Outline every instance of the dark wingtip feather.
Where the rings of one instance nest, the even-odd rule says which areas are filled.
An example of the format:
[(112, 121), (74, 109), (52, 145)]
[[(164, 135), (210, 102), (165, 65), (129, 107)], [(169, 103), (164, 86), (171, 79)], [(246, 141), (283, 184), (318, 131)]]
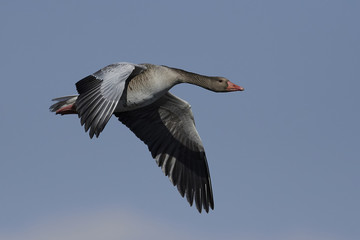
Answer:
[(82, 79), (75, 84), (76, 86), (76, 88), (79, 94), (82, 94), (87, 92), (91, 90), (95, 87), (99, 85), (102, 81), (101, 79), (97, 79), (94, 75), (90, 75)]

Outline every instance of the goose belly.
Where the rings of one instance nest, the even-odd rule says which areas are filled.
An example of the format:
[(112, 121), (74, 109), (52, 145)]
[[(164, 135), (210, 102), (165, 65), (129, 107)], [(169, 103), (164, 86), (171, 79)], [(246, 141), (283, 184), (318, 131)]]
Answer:
[(163, 96), (168, 90), (167, 88), (166, 90), (160, 91), (154, 93), (144, 92), (141, 94), (136, 94), (129, 92), (131, 93), (126, 94), (126, 97), (122, 97), (119, 101), (117, 107), (115, 108), (115, 112), (121, 112), (133, 110), (143, 107), (147, 106), (147, 105), (151, 104)]

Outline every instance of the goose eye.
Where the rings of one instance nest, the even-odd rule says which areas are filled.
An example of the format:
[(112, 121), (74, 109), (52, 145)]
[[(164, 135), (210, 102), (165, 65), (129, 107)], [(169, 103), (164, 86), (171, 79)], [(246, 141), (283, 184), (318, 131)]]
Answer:
[(222, 83), (224, 81), (222, 80), (218, 80), (219, 83)]

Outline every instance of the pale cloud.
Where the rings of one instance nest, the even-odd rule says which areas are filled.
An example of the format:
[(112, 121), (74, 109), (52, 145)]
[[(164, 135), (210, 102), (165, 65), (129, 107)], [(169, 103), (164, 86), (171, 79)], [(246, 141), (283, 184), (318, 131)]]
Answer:
[(132, 240), (143, 239), (196, 239), (181, 232), (177, 237), (179, 233), (176, 229), (169, 226), (166, 222), (162, 222), (132, 213), (125, 210), (106, 210), (92, 213), (80, 214), (75, 214), (59, 217), (54, 220), (39, 222), (20, 232), (14, 233), (0, 234), (0, 239), (9, 240), (80, 240), (84, 239), (89, 240), (95, 240), (104, 239), (109, 240), (128, 239)]
[[(132, 240), (153, 240), (169, 239), (174, 240), (194, 240), (203, 239), (212, 240), (219, 239), (221, 234), (212, 235), (211, 233), (196, 232), (196, 228), (191, 232), (186, 232), (181, 228), (177, 228), (169, 223), (164, 219), (156, 219), (129, 211), (130, 210), (113, 209), (109, 210), (101, 210), (90, 213), (80, 213), (68, 214), (64, 216), (53, 216), (51, 220), (47, 219), (43, 221), (37, 222), (20, 232), (3, 234), (0, 233), (0, 240), (101, 240), (117, 240), (121, 239)], [(343, 238), (338, 238), (322, 233), (309, 233), (306, 231), (299, 231), (297, 232), (286, 232), (272, 236), (256, 233), (239, 233), (232, 236), (227, 235), (222, 237), (228, 240), (232, 239), (257, 240), (343, 240)]]

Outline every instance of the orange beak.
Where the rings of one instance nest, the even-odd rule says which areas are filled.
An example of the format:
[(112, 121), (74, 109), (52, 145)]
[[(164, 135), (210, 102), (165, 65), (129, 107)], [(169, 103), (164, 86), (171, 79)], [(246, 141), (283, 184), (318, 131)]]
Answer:
[(244, 91), (244, 88), (233, 83), (229, 81), (228, 82), (228, 87), (226, 89), (229, 91)]

